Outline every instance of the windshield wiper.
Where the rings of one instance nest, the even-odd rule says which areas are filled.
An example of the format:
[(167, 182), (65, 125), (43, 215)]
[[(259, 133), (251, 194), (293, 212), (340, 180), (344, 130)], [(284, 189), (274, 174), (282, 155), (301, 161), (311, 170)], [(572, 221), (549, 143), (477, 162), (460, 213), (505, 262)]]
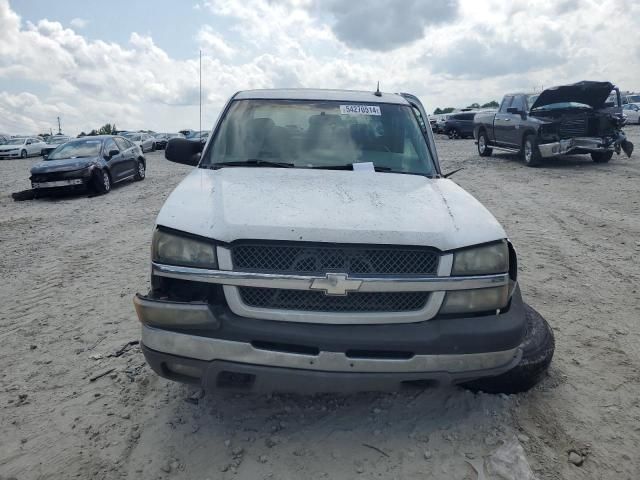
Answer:
[[(406, 171), (396, 170), (390, 167), (378, 166), (374, 165), (373, 169), (375, 172), (394, 173), (403, 174), (424, 176), (430, 178), (435, 178), (431, 175), (422, 173)], [(341, 164), (339, 165), (316, 166), (306, 167), (313, 169), (340, 170), (353, 170), (353, 164)]]
[[(316, 169), (339, 170), (353, 170), (353, 164), (341, 164), (337, 165), (328, 165), (324, 166), (316, 165), (307, 168)], [(404, 173), (408, 173), (406, 172), (398, 171), (394, 170), (389, 167), (375, 166), (373, 166), (374, 171), (379, 172), (387, 172)]]
[(208, 168), (213, 169), (217, 169), (225, 167), (233, 167), (237, 166), (242, 167), (246, 166), (255, 167), (265, 167), (288, 168), (293, 168), (295, 165), (292, 163), (271, 161), (259, 159), (248, 159), (245, 161), (233, 161), (217, 162), (208, 166)]

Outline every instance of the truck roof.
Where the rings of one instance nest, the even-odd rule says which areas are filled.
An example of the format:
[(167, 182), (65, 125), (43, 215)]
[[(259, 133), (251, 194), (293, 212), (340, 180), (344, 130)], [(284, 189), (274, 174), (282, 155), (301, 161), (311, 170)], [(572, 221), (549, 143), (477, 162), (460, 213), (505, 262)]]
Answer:
[(409, 105), (406, 99), (399, 94), (391, 93), (381, 93), (381, 96), (374, 95), (374, 91), (341, 90), (333, 89), (309, 89), (302, 88), (298, 89), (261, 89), (241, 91), (234, 96), (234, 99), (266, 99), (299, 100), (323, 100), (353, 102), (362, 102), (394, 104)]

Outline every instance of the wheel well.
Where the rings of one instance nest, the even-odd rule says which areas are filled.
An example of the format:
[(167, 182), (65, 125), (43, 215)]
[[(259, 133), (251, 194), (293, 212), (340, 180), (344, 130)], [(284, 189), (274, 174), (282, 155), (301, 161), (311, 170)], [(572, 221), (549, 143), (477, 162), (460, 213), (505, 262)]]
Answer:
[(533, 130), (526, 130), (523, 134), (522, 138), (521, 147), (524, 148), (524, 144), (527, 137), (531, 135), (536, 136), (537, 136), (537, 132), (536, 132)]
[(139, 156), (137, 160), (142, 162), (146, 169), (146, 162), (144, 157), (140, 156)]

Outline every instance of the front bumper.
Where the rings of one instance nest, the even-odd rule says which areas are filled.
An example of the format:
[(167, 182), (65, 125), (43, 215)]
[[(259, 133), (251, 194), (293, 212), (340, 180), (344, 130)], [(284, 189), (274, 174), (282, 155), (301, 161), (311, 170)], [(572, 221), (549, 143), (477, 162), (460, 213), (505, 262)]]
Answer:
[(580, 137), (578, 138), (563, 139), (556, 142), (546, 143), (538, 145), (539, 150), (542, 157), (546, 158), (575, 153), (607, 152), (615, 150), (613, 142), (601, 137)]
[(10, 152), (4, 151), (0, 151), (0, 159), (13, 158), (20, 158), (21, 151), (14, 151)]
[(74, 190), (84, 188), (91, 181), (92, 169), (88, 168), (86, 169), (78, 170), (67, 172), (60, 172), (42, 173), (34, 174), (30, 177), (32, 188), (41, 191), (49, 191), (67, 189)]
[[(408, 382), (456, 383), (502, 373), (514, 367), (521, 358), (520, 345), (524, 336), (525, 318), (520, 292), (516, 287), (508, 310), (501, 314), (450, 318), (435, 318), (419, 323), (345, 325), (284, 322), (238, 317), (226, 307), (197, 303), (168, 302), (137, 296), (134, 301), (142, 327), (143, 351), (149, 364), (159, 375), (173, 380), (201, 384), (204, 388), (233, 387), (256, 391), (335, 391), (396, 390)], [(229, 384), (229, 378), (242, 381)]]

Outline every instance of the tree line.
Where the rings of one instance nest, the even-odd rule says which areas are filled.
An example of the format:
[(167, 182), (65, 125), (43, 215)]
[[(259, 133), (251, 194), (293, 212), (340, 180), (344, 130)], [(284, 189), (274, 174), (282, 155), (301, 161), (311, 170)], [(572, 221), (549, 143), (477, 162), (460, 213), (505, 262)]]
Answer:
[(98, 129), (93, 129), (88, 133), (82, 132), (77, 136), (82, 137), (87, 136), (106, 135), (110, 135), (117, 134), (117, 129), (115, 124), (111, 124), (107, 123)]
[[(481, 105), (478, 103), (473, 103), (466, 108), (480, 109), (483, 108), (499, 108), (499, 103), (493, 100), (487, 103)], [(433, 114), (445, 114), (453, 112), (456, 109), (453, 107), (448, 107), (442, 109), (438, 107), (434, 110)]]

